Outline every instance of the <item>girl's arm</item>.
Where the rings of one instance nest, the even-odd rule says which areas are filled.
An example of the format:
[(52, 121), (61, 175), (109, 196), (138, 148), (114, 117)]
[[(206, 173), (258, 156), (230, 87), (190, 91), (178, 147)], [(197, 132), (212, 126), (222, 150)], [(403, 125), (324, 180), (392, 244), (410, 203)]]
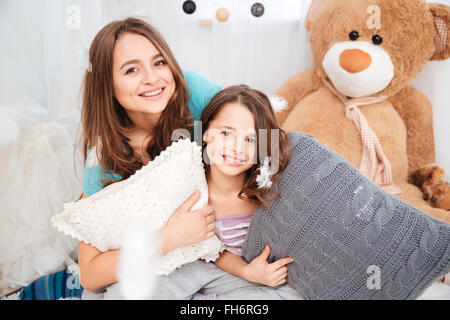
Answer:
[(214, 262), (219, 268), (234, 275), (244, 279), (248, 281), (248, 276), (246, 272), (246, 268), (248, 265), (242, 257), (238, 255), (231, 253), (227, 251), (223, 251), (220, 255), (218, 259)]
[[(158, 232), (157, 236), (161, 241), (161, 255), (180, 247), (200, 242), (212, 237), (215, 233), (215, 227), (212, 206), (207, 206), (190, 212), (191, 207), (197, 202), (200, 196), (200, 192), (195, 192), (191, 197), (184, 202), (170, 218), (165, 226)], [(87, 290), (93, 292), (105, 287), (118, 281), (117, 276), (117, 271), (120, 252), (119, 249), (102, 252), (95, 247), (80, 241), (78, 251), (78, 264), (80, 271), (80, 281), (82, 286)], [(84, 193), (83, 198), (88, 197)]]
[(287, 264), (291, 263), (295, 260), (289, 257), (280, 259), (272, 263), (268, 263), (267, 260), (270, 254), (270, 247), (266, 246), (261, 255), (255, 258), (252, 262), (248, 263), (240, 256), (226, 251), (222, 252), (218, 259), (214, 262), (218, 267), (234, 275), (244, 279), (250, 282), (258, 283), (273, 287), (286, 283), (287, 271)]
[(111, 250), (106, 252), (102, 252), (96, 248), (82, 241), (80, 241), (78, 249), (78, 264), (80, 272), (80, 282), (83, 288), (89, 291), (94, 292), (100, 289), (118, 281), (117, 276), (117, 271), (119, 255), (119, 250)]

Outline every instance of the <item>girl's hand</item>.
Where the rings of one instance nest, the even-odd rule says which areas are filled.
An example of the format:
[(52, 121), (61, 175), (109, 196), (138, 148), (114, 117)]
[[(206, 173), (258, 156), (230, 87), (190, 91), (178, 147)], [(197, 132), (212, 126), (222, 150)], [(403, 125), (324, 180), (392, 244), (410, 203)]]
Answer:
[(272, 287), (278, 286), (283, 284), (286, 282), (287, 274), (288, 269), (286, 265), (293, 262), (295, 260), (289, 257), (280, 259), (272, 263), (268, 263), (267, 260), (270, 254), (270, 247), (266, 246), (262, 253), (246, 266), (245, 274), (248, 281), (258, 283)]
[(181, 205), (169, 219), (164, 229), (165, 236), (165, 240), (170, 243), (167, 247), (167, 252), (180, 247), (201, 242), (212, 237), (215, 233), (215, 227), (213, 209), (210, 205), (193, 211), (189, 211), (200, 198), (200, 191), (197, 190)]

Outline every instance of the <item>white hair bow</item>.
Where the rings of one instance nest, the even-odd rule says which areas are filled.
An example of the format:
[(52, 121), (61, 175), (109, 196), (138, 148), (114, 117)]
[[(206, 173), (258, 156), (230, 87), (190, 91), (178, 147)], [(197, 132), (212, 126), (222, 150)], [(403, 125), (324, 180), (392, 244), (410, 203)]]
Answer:
[(270, 188), (272, 185), (270, 168), (269, 164), (270, 162), (270, 158), (266, 157), (262, 166), (258, 169), (260, 173), (259, 174), (256, 179), (256, 182), (258, 182), (258, 188)]

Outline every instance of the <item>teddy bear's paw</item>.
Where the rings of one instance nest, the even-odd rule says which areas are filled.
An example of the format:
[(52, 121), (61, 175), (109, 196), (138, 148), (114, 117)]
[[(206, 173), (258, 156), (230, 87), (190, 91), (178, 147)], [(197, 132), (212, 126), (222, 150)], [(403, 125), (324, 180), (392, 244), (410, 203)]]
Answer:
[(409, 178), (409, 183), (413, 184), (419, 188), (423, 193), (423, 199), (429, 202), (433, 207), (442, 209), (446, 210), (450, 210), (450, 184), (442, 180), (445, 174), (443, 168), (435, 164), (431, 164), (420, 168), (412, 173)]
[[(443, 196), (442, 196), (440, 200), (437, 201), (438, 208), (450, 211), (450, 186), (447, 182), (446, 185), (447, 193)], [(449, 282), (450, 280), (450, 274), (449, 276)], [(450, 283), (449, 284), (450, 286)]]
[(441, 180), (444, 176), (444, 169), (438, 165), (434, 164), (430, 164), (420, 168), (410, 174), (409, 183), (413, 184), (420, 188), (428, 182), (428, 184), (432, 183), (436, 183)]

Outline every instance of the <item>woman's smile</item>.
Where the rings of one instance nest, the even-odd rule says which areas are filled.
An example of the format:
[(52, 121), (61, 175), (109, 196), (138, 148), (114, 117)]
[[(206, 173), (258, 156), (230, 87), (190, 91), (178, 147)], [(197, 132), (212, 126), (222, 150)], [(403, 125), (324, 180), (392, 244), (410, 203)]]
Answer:
[(158, 100), (162, 95), (164, 91), (165, 87), (159, 87), (161, 88), (151, 89), (146, 91), (138, 95), (141, 97), (146, 100)]

